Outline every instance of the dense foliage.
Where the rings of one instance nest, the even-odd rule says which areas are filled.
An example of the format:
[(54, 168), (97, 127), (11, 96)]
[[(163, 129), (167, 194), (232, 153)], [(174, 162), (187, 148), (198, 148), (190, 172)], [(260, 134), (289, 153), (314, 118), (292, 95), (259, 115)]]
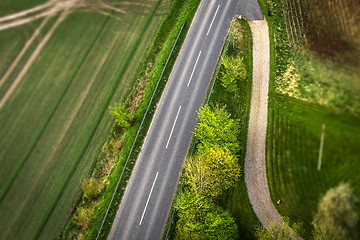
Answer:
[(234, 220), (229, 213), (220, 207), (215, 205), (210, 199), (200, 195), (192, 194), (189, 192), (185, 192), (181, 197), (177, 207), (179, 219), (177, 223), (177, 234), (176, 239), (182, 239), (186, 240), (190, 239), (194, 240), (199, 239), (235, 239), (237, 235), (237, 226)]
[(224, 70), (220, 73), (220, 75), (219, 79), (221, 83), (221, 84), (228, 92), (233, 93), (238, 93), (238, 87), (237, 81), (245, 79), (245, 78), (247, 74), (245, 65), (243, 61), (243, 57), (237, 56), (230, 56), (226, 55), (222, 60)]
[(230, 153), (228, 149), (216, 146), (211, 148), (210, 148), (203, 151), (193, 157), (188, 159), (187, 164), (187, 183), (195, 194), (209, 197), (215, 199), (221, 195), (226, 190), (235, 184), (239, 180), (240, 172), (240, 167), (235, 156)]
[(218, 104), (214, 107), (204, 107), (200, 109), (199, 113), (199, 117), (200, 121), (196, 128), (196, 136), (199, 140), (199, 144), (198, 149), (201, 150), (210, 148), (216, 145), (221, 147), (225, 147), (230, 150), (233, 154), (237, 154), (240, 149), (240, 145), (237, 137), (240, 131), (239, 123), (237, 120), (231, 119), (231, 114), (226, 111), (226, 106), (220, 107)]

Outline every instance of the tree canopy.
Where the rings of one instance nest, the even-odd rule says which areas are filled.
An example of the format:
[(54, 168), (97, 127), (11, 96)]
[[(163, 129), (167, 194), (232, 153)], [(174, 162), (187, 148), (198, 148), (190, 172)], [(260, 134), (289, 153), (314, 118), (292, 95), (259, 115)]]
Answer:
[(314, 230), (314, 237), (316, 240), (331, 239), (335, 240), (346, 239), (352, 239), (356, 238), (356, 229), (358, 220), (358, 216), (355, 210), (357, 200), (352, 191), (349, 184), (342, 184), (335, 188), (330, 189), (323, 197), (320, 201), (318, 207), (318, 211), (315, 217), (313, 222)]
[(237, 81), (245, 78), (247, 74), (246, 68), (242, 58), (240, 57), (236, 57), (227, 55), (221, 60), (223, 60), (222, 65), (223, 63), (224, 71), (221, 71), (219, 79), (221, 83), (221, 84), (228, 92), (233, 93), (237, 91), (238, 90), (237, 85)]
[(181, 196), (177, 207), (179, 220), (178, 220), (176, 228), (176, 239), (183, 239), (187, 240), (190, 239), (194, 240), (201, 239), (235, 239), (237, 236), (237, 226), (234, 220), (228, 212), (217, 206), (208, 198), (198, 195), (194, 195), (189, 192), (184, 192)]
[(207, 196), (215, 199), (231, 186), (234, 186), (239, 179), (240, 175), (240, 167), (235, 156), (226, 148), (222, 148), (218, 146), (214, 146), (203, 151), (191, 158), (187, 160), (188, 165), (187, 172), (187, 183), (196, 194)]
[(196, 127), (196, 135), (199, 141), (198, 149), (201, 150), (210, 148), (217, 145), (221, 147), (225, 147), (230, 150), (230, 152), (236, 155), (240, 150), (240, 144), (238, 138), (240, 131), (240, 127), (239, 122), (235, 120), (230, 118), (231, 114), (226, 111), (226, 106), (220, 107), (218, 104), (214, 107), (204, 107), (199, 110), (199, 118), (200, 120)]

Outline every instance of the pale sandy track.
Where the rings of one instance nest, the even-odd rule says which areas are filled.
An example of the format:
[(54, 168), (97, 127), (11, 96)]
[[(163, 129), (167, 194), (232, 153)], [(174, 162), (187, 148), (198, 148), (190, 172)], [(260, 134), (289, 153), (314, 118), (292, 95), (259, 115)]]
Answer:
[(265, 227), (269, 227), (272, 222), (279, 224), (283, 222), (281, 217), (275, 208), (271, 200), (267, 181), (265, 152), (266, 142), (267, 118), (268, 97), (269, 75), (270, 55), (268, 26), (264, 19), (259, 21), (249, 21), (253, 39), (253, 80), (251, 104), (249, 125), (248, 129), (247, 148), (245, 163), (245, 180), (248, 191), (249, 198), (252, 205), (253, 209), (260, 221)]
[[(110, 14), (105, 11), (108, 10), (112, 10), (118, 13), (123, 14), (127, 13), (121, 8), (112, 6), (103, 1), (87, 0), (52, 0), (45, 3), (29, 9), (16, 13), (11, 14), (6, 16), (0, 17), (0, 31), (20, 26), (48, 16), (54, 15), (63, 11), (69, 11), (78, 8), (80, 8), (84, 10), (91, 9), (101, 14), (108, 15)], [(128, 5), (127, 2), (119, 2), (123, 5)], [(135, 2), (131, 5), (140, 5), (139, 3)]]
[(0, 22), (3, 22), (15, 19), (18, 19), (27, 15), (32, 14), (47, 8), (51, 6), (54, 6), (55, 2), (54, 1), (50, 1), (45, 3), (29, 9), (25, 10), (12, 14), (1, 17), (0, 18)]

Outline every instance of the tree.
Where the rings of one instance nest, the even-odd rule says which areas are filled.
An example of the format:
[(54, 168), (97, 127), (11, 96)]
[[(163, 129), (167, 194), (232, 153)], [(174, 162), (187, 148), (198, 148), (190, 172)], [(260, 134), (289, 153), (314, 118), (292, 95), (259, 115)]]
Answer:
[(240, 127), (239, 122), (235, 120), (230, 118), (231, 114), (226, 111), (226, 106), (222, 107), (218, 105), (214, 107), (204, 107), (199, 110), (199, 117), (200, 121), (196, 127), (196, 135), (199, 141), (198, 149), (201, 150), (205, 149), (210, 148), (217, 145), (221, 147), (225, 147), (230, 150), (231, 153), (236, 154), (240, 151), (240, 144), (238, 138), (240, 131)]
[(84, 197), (91, 201), (95, 199), (97, 196), (100, 190), (100, 184), (97, 179), (93, 178), (95, 177), (91, 177), (87, 179), (86, 179), (82, 186)]
[(316, 240), (329, 239), (337, 240), (338, 239), (351, 239), (356, 238), (356, 229), (358, 218), (357, 214), (355, 211), (357, 200), (352, 191), (349, 184), (342, 184), (337, 187), (330, 189), (323, 197), (320, 201), (318, 207), (318, 211), (314, 218), (313, 224), (314, 228), (314, 237)]
[(186, 239), (184, 240), (193, 239), (195, 240), (200, 239), (235, 239), (237, 236), (237, 226), (234, 220), (228, 212), (217, 206), (209, 199), (203, 196), (195, 195), (185, 191), (181, 196), (177, 207), (179, 220), (177, 221), (176, 230), (176, 239)]
[(237, 159), (226, 147), (222, 148), (218, 146), (214, 146), (199, 153), (192, 158), (188, 159), (187, 178), (187, 184), (192, 188), (190, 189), (198, 195), (202, 195), (210, 197), (214, 199), (221, 195), (223, 191), (227, 190), (229, 187), (234, 186), (239, 179), (240, 175), (240, 167), (237, 161)]
[(110, 106), (110, 113), (116, 117), (116, 123), (118, 127), (122, 130), (124, 130), (130, 127), (130, 116), (124, 105), (125, 104), (115, 104), (112, 106)]
[(234, 48), (239, 48), (241, 45), (243, 39), (243, 35), (242, 28), (241, 24), (239, 20), (236, 19), (232, 21), (229, 31), (228, 35), (232, 43)]
[(232, 93), (237, 91), (237, 80), (246, 78), (247, 73), (246, 68), (242, 58), (240, 57), (235, 57), (226, 55), (223, 59), (222, 63), (224, 68), (224, 70), (220, 72), (220, 76), (219, 78), (221, 82), (221, 84), (228, 92)]

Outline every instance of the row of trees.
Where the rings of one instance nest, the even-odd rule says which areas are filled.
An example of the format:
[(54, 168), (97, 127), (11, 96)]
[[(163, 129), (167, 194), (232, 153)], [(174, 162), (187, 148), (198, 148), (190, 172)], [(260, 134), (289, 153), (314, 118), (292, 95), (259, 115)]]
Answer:
[(198, 139), (197, 151), (194, 156), (186, 160), (187, 170), (185, 186), (184, 190), (176, 207), (179, 219), (176, 225), (176, 239), (235, 239), (237, 236), (237, 226), (233, 217), (226, 211), (216, 204), (222, 194), (239, 180), (240, 174), (240, 167), (237, 160), (236, 153), (241, 149), (237, 137), (240, 131), (238, 122), (230, 118), (230, 114), (228, 114), (225, 107), (218, 106), (199, 109), (199, 116), (200, 121), (196, 128), (196, 135)]

